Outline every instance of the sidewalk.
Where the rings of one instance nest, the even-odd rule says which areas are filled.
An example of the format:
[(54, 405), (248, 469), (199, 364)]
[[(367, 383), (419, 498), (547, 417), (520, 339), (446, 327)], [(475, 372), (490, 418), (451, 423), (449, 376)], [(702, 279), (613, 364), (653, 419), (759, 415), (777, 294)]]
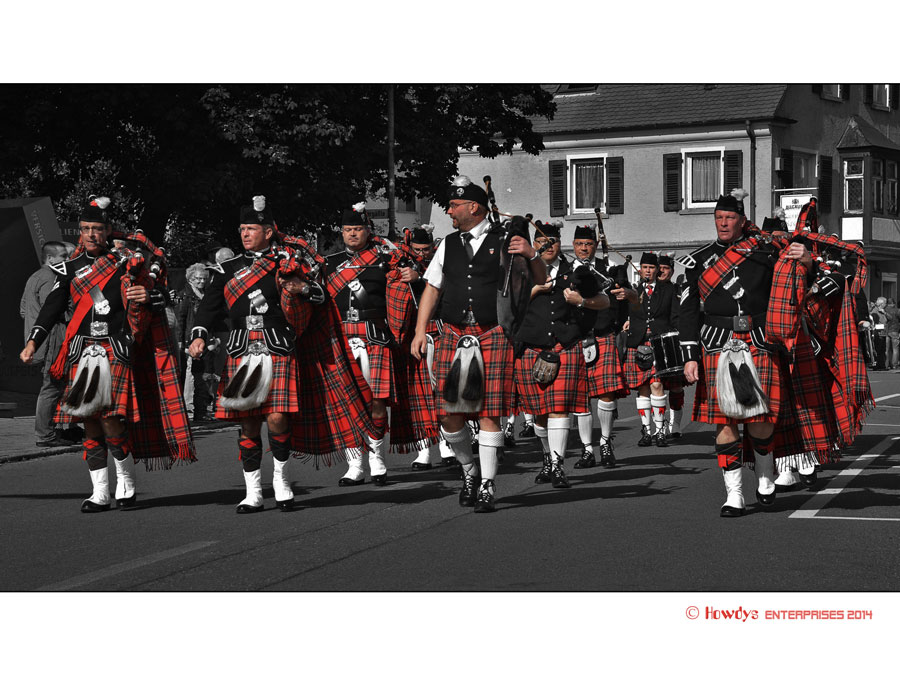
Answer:
[[(15, 403), (16, 407), (12, 409), (0, 408), (0, 464), (81, 451), (81, 444), (68, 446), (50, 447), (39, 447), (35, 445), (34, 414), (36, 395), (25, 394), (17, 392), (0, 391), (0, 403)], [(231, 422), (215, 421), (199, 424), (192, 423), (191, 427), (195, 439), (225, 430), (236, 429), (237, 425)]]

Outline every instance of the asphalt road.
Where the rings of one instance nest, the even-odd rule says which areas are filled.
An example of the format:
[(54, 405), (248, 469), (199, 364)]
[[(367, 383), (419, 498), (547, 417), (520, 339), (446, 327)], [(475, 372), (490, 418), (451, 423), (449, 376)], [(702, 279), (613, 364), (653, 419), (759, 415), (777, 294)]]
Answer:
[(270, 455), (262, 464), (267, 511), (242, 517), (233, 512), (244, 492), (233, 429), (198, 439), (198, 463), (164, 472), (137, 472), (139, 509), (82, 515), (78, 505), (91, 492), (87, 468), (78, 453), (0, 465), (0, 529), (4, 542), (0, 586), (5, 591), (586, 591), (666, 592), (897, 591), (900, 587), (900, 516), (897, 471), (900, 464), (900, 374), (870, 373), (875, 396), (881, 400), (854, 448), (841, 462), (821, 472), (817, 489), (779, 495), (773, 512), (756, 509), (752, 473), (743, 472), (748, 514), (736, 520), (718, 517), (725, 490), (712, 453), (712, 427), (689, 424), (682, 439), (668, 448), (637, 448), (639, 432), (632, 399), (621, 401), (616, 440), (617, 468), (575, 471), (577, 432), (572, 430), (567, 464), (573, 488), (564, 491), (532, 482), (542, 459), (537, 441), (523, 439), (505, 457), (498, 480), (498, 511), (480, 515), (457, 505), (458, 473), (448, 469), (413, 474), (408, 468), (413, 456), (389, 456), (389, 485), (338, 488), (337, 481), (345, 469), (292, 461), (292, 478), (299, 510), (284, 514), (273, 507)]

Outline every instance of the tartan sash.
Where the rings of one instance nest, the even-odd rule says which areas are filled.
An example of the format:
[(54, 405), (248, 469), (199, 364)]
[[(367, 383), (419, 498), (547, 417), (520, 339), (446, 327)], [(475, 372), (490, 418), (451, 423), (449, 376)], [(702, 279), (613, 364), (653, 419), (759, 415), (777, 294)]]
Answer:
[(247, 273), (243, 274), (239, 277), (235, 276), (225, 284), (224, 294), (229, 310), (242, 295), (250, 290), (262, 279), (276, 269), (277, 263), (273, 259), (266, 257), (260, 257), (253, 262)]
[(762, 242), (760, 238), (753, 236), (739, 241), (729, 247), (721, 257), (701, 274), (698, 280), (698, 289), (701, 300), (705, 301), (709, 295), (737, 265), (758, 249)]
[(96, 258), (89, 273), (80, 278), (76, 276), (71, 282), (71, 288), (72, 300), (75, 307), (72, 318), (69, 323), (59, 352), (50, 370), (51, 375), (57, 379), (62, 379), (65, 374), (65, 365), (69, 344), (76, 334), (85, 317), (93, 306), (93, 299), (90, 294), (91, 288), (98, 287), (101, 291), (113, 276), (117, 267), (115, 260), (110, 255)]
[(348, 266), (366, 266), (376, 264), (379, 257), (379, 253), (376, 248), (371, 247), (362, 251), (355, 257), (350, 259), (340, 268), (330, 275), (327, 284), (328, 291), (331, 296), (335, 297), (350, 283), (360, 274), (361, 269), (348, 269)]

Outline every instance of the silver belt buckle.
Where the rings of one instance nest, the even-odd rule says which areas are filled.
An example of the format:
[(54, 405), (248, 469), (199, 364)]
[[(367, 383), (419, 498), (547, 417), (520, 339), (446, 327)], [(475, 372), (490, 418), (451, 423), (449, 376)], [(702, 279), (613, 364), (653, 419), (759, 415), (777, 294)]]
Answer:
[(473, 313), (471, 309), (467, 309), (466, 312), (463, 324), (469, 326), (475, 326), (477, 323)]
[(733, 330), (736, 332), (749, 332), (751, 329), (751, 321), (749, 316), (743, 315), (733, 317)]
[(252, 355), (263, 354), (269, 354), (269, 350), (264, 342), (256, 340), (249, 342), (248, 349), (248, 353)]
[(90, 333), (91, 337), (108, 337), (108, 323), (100, 321), (94, 321), (90, 323)]
[(259, 330), (263, 329), (264, 325), (264, 317), (260, 315), (248, 315), (246, 318), (246, 326), (248, 330)]
[(355, 307), (350, 307), (347, 312), (347, 320), (353, 322), (358, 322), (360, 319), (359, 311)]

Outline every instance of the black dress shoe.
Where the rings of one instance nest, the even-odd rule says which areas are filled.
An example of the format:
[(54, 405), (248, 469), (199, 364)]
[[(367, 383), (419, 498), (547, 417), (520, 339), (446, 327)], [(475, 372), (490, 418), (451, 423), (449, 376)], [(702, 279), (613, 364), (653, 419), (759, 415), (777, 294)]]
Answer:
[(768, 495), (764, 495), (757, 490), (756, 493), (757, 502), (761, 508), (767, 509), (774, 505), (776, 496), (775, 492)]
[(387, 483), (387, 473), (383, 474), (377, 475), (371, 477), (372, 485), (379, 487), (384, 487)]
[(515, 441), (513, 429), (512, 425), (507, 425), (507, 426), (504, 432), (504, 447), (515, 447)]
[(607, 468), (615, 468), (616, 464), (616, 460), (611, 445), (605, 445), (600, 448), (601, 456), (600, 465)]
[(574, 469), (581, 469), (592, 468), (596, 466), (596, 460), (593, 452), (585, 449), (581, 457), (574, 465)]
[(535, 437), (535, 433), (533, 424), (528, 424), (526, 423), (523, 428), (522, 432), (519, 434), (519, 438), (531, 438)]
[(441, 461), (441, 465), (446, 467), (449, 466), (455, 466), (459, 465), (458, 460), (454, 457), (444, 457)]
[(731, 506), (727, 505), (723, 505), (720, 512), (720, 517), (739, 517), (744, 515), (745, 511), (744, 509)]
[(664, 430), (660, 430), (654, 437), (654, 440), (656, 447), (668, 447), (668, 444)]
[(543, 484), (550, 483), (551, 481), (552, 466), (549, 455), (543, 455), (543, 464), (541, 470), (535, 477), (534, 483), (538, 484)]
[(276, 505), (279, 510), (283, 512), (290, 512), (294, 510), (295, 504), (293, 499), (281, 501), (276, 500)]
[(477, 497), (477, 490), (476, 486), (477, 476), (471, 475), (463, 475), (463, 486), (459, 496), (459, 505), (465, 507), (471, 507), (475, 505)]
[(125, 498), (116, 499), (117, 509), (123, 509), (127, 510), (135, 506), (136, 502), (136, 494), (133, 494), (131, 497)]
[(413, 462), (411, 466), (412, 471), (423, 471), (432, 469), (432, 464), (430, 463)]
[(107, 511), (111, 508), (111, 503), (103, 504), (98, 504), (87, 499), (83, 501), (81, 508), (81, 513), (97, 513)]
[(236, 514), (246, 514), (262, 512), (264, 509), (264, 505), (262, 504), (256, 507), (244, 504), (239, 504), (236, 508)]
[(571, 486), (566, 475), (565, 475), (562, 464), (560, 463), (553, 468), (551, 476), (552, 484), (553, 488), (570, 488)]
[(343, 487), (356, 486), (364, 484), (364, 477), (357, 480), (351, 479), (346, 477), (342, 477), (339, 481), (339, 486)]
[(642, 435), (640, 439), (637, 444), (640, 447), (648, 447), (653, 445), (653, 438), (648, 427), (642, 425)]
[(474, 513), (489, 513), (495, 511), (494, 498), (493, 494), (488, 490), (488, 486), (493, 486), (493, 481), (486, 481), (479, 490), (474, 509)]
[(817, 471), (815, 468), (812, 473), (807, 475), (800, 473), (799, 478), (802, 484), (807, 487), (811, 487), (815, 485), (817, 481)]
[(78, 444), (77, 443), (71, 442), (58, 436), (54, 438), (46, 441), (38, 441), (34, 444), (38, 447), (66, 447)]

